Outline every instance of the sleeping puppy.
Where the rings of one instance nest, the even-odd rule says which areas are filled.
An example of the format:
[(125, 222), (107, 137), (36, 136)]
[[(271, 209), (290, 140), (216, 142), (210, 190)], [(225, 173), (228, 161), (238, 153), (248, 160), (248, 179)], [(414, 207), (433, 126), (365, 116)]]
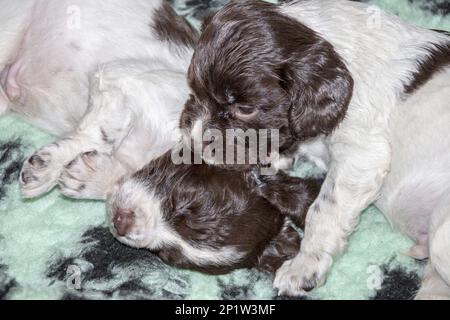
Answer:
[(411, 251), (412, 256), (421, 259), (430, 258), (418, 299), (450, 297), (450, 170), (450, 38), (448, 34), (414, 27), (374, 7), (349, 1), (300, 1), (277, 5), (254, 0), (232, 2), (206, 23), (191, 64), (189, 78), (192, 94), (182, 117), (182, 123), (188, 137), (197, 129), (278, 129), (280, 136), (280, 154), (297, 150), (298, 155), (306, 156), (328, 172), (319, 196), (309, 210), (306, 221), (306, 231), (300, 254), (277, 271), (275, 286), (281, 294), (300, 295), (324, 283), (335, 257), (345, 250), (347, 238), (357, 226), (361, 212), (374, 202), (384, 212), (392, 224), (418, 243)]
[(106, 193), (125, 172), (137, 170), (172, 148), (180, 136), (177, 130), (182, 107), (189, 93), (185, 78), (195, 43), (198, 37), (198, 33), (163, 0), (105, 0), (95, 1), (73, 0), (24, 0), (18, 1), (0, 0), (0, 114), (7, 112), (18, 115), (35, 125), (58, 136), (60, 140), (39, 150), (24, 163), (20, 181), (23, 196), (27, 198), (37, 197), (54, 188), (58, 183), (66, 196), (77, 198), (105, 199)]
[(210, 274), (220, 274), (227, 273), (235, 269), (256, 267), (261, 270), (274, 273), (283, 262), (295, 256), (300, 248), (300, 237), (292, 226), (291, 219), (301, 228), (309, 205), (314, 201), (320, 189), (320, 181), (291, 178), (284, 174), (273, 176), (260, 176), (258, 169), (244, 170), (232, 170), (206, 165), (175, 165), (169, 152), (129, 178), (125, 179), (116, 186), (108, 200), (110, 228), (114, 236), (124, 244), (153, 251), (165, 262), (176, 267), (194, 270)]

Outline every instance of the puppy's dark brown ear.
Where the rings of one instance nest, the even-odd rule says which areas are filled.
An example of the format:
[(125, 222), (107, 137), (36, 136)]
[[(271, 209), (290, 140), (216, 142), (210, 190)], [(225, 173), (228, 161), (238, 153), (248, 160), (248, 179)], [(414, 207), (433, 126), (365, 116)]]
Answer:
[(211, 22), (216, 12), (212, 12), (214, 11), (204, 14), (206, 15), (202, 18), (202, 23), (200, 28), (200, 32), (203, 32), (205, 29)]
[(298, 22), (286, 18), (283, 23), (285, 27), (283, 32), (278, 33), (278, 44), (284, 53), (286, 60), (280, 68), (281, 72), (281, 85), (290, 97), (291, 107), (289, 112), (291, 131), (299, 139), (303, 140), (323, 134), (330, 134), (345, 117), (353, 92), (353, 79), (345, 64), (332, 45), (312, 30)]
[(309, 179), (302, 179), (289, 176), (282, 172), (275, 175), (269, 176), (260, 175), (258, 168), (251, 171), (248, 175), (248, 181), (257, 194), (264, 198), (268, 201), (283, 215), (289, 216), (292, 221), (300, 228), (304, 227), (306, 216), (310, 206), (313, 204), (320, 192), (323, 180)]
[(300, 244), (301, 240), (299, 235), (297, 231), (291, 226), (285, 225), (279, 235), (268, 245), (262, 254), (259, 258), (258, 262), (257, 269), (264, 272), (274, 273), (281, 267), (284, 262), (293, 258), (297, 255), (300, 249)]

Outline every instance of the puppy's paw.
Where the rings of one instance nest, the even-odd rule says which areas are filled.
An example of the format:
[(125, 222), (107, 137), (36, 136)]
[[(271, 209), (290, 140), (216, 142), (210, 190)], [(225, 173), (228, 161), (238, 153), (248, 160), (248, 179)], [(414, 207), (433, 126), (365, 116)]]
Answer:
[(274, 282), (274, 286), (280, 296), (302, 296), (309, 292), (315, 288), (321, 286), (325, 283), (327, 271), (328, 271), (332, 263), (332, 258), (328, 255), (323, 255), (319, 256), (312, 254), (308, 254), (300, 253), (297, 257), (292, 260), (285, 262), (281, 268), (277, 272)]
[(106, 199), (106, 194), (111, 186), (114, 174), (114, 168), (110, 155), (100, 153), (96, 151), (92, 151), (80, 155), (65, 167), (59, 179), (59, 186), (63, 194), (69, 198), (82, 199), (101, 200)]
[(24, 162), (20, 176), (20, 185), (22, 194), (24, 198), (35, 198), (49, 191), (56, 186), (57, 180), (63, 167), (63, 164), (59, 162), (56, 155), (58, 151), (58, 147), (56, 144), (52, 144), (41, 149), (34, 154)]

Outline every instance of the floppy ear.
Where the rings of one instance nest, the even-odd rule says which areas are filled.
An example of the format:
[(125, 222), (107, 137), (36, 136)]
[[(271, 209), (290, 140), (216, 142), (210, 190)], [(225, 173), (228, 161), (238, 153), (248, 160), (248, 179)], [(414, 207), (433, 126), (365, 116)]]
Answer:
[(205, 29), (211, 22), (216, 12), (209, 12), (203, 17), (202, 22), (200, 29), (200, 31), (202, 34)]
[(300, 237), (298, 233), (293, 227), (289, 225), (285, 225), (279, 235), (271, 241), (269, 245), (265, 249), (262, 254), (259, 258), (256, 268), (261, 271), (272, 273), (274, 273), (281, 267), (284, 262), (293, 258), (297, 255), (300, 249), (300, 245), (301, 241)]
[(309, 179), (302, 179), (289, 176), (282, 172), (275, 175), (267, 176), (260, 174), (258, 169), (253, 169), (248, 175), (248, 180), (253, 189), (262, 197), (268, 201), (282, 214), (289, 217), (298, 227), (303, 228), (304, 226), (307, 213), (310, 207), (316, 199), (320, 192), (323, 180)]
[(303, 140), (322, 134), (330, 134), (344, 118), (353, 93), (353, 79), (343, 60), (335, 50), (332, 44), (327, 41), (313, 30), (296, 20), (277, 12), (273, 13), (267, 20), (271, 26), (274, 36), (275, 52), (280, 52), (278, 63), (280, 85), (288, 95), (291, 103), (289, 113), (291, 130), (296, 137)]
[(330, 134), (340, 123), (345, 117), (353, 92), (353, 78), (343, 62), (330, 44), (323, 40), (318, 39), (316, 44), (307, 50), (302, 52), (285, 64), (284, 73), (284, 88), (290, 96), (291, 102), (289, 117), (291, 131), (298, 139), (303, 140), (323, 134)]

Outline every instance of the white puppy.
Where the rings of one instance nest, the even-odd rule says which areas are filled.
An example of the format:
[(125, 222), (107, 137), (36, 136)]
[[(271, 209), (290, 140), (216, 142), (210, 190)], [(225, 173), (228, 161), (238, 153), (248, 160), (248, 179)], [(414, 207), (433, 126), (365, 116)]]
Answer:
[(103, 199), (114, 182), (127, 172), (137, 170), (149, 161), (163, 154), (173, 146), (178, 139), (178, 122), (182, 107), (188, 93), (185, 77), (197, 35), (196, 31), (162, 0), (103, 0), (99, 1), (83, 0), (26, 0), (16, 1), (0, 0), (0, 72), (1, 78), (0, 113), (12, 112), (63, 139), (38, 151), (25, 162), (21, 175), (22, 192), (25, 197), (36, 197), (52, 189), (59, 181), (63, 193), (69, 197)]

